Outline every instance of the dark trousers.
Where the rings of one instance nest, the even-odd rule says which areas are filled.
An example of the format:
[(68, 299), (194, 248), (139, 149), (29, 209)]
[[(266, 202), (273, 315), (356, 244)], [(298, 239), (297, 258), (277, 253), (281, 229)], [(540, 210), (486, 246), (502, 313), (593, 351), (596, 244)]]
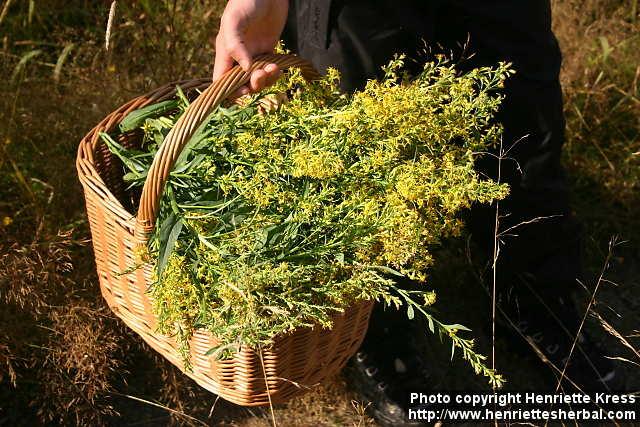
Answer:
[[(403, 52), (410, 58), (409, 67), (417, 71), (433, 53), (443, 53), (454, 58), (461, 71), (480, 66), (490, 66), (502, 61), (511, 62), (516, 73), (507, 83), (504, 91), (505, 99), (498, 117), (504, 128), (502, 150), (509, 153), (501, 163), (501, 180), (511, 185), (511, 194), (501, 205), (501, 230), (513, 227), (512, 232), (504, 236), (498, 266), (499, 284), (502, 289), (517, 288), (525, 280), (548, 295), (565, 295), (575, 288), (581, 272), (580, 232), (569, 208), (567, 183), (560, 161), (564, 135), (563, 103), (559, 77), (561, 58), (557, 42), (551, 30), (551, 16), (549, 0), (393, 0), (297, 0), (291, 2), (291, 10), (285, 34), (286, 45), (311, 62), (321, 71), (331, 66), (342, 72), (342, 88), (349, 91), (362, 87), (368, 78), (380, 77), (380, 67), (388, 62), (395, 53)], [(473, 237), (490, 261), (492, 255), (495, 207), (480, 206), (473, 209), (469, 223)], [(479, 170), (495, 180), (498, 174), (498, 160), (487, 155), (478, 165)]]

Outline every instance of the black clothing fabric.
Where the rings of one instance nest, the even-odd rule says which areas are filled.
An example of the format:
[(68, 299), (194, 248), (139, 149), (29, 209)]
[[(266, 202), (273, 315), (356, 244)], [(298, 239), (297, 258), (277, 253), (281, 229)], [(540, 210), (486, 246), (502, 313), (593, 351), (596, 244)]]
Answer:
[(322, 69), (332, 66), (343, 72), (344, 89), (351, 90), (361, 87), (366, 80), (380, 75), (380, 67), (391, 59), (394, 53), (403, 52), (418, 60), (425, 58), (425, 44), (446, 53), (460, 54), (469, 37), (468, 53), (474, 52), (475, 57), (466, 64), (470, 67), (504, 61), (512, 62), (521, 75), (533, 80), (552, 81), (558, 78), (561, 60), (558, 44), (551, 30), (551, 13), (549, 0), (502, 0), (496, 1), (438, 0), (293, 0), (285, 34), (287, 45)]
[[(404, 52), (410, 59), (408, 68), (418, 71), (423, 63), (436, 53), (443, 53), (453, 58), (462, 71), (480, 66), (495, 65), (501, 61), (511, 62), (516, 74), (509, 79), (504, 90), (505, 99), (498, 117), (504, 128), (502, 148), (509, 155), (502, 162), (501, 179), (511, 185), (511, 195), (501, 203), (502, 230), (527, 222), (512, 229), (512, 237), (504, 236), (498, 271), (500, 284), (511, 287), (522, 280), (561, 293), (572, 291), (581, 273), (580, 257), (580, 233), (569, 207), (567, 182), (560, 161), (564, 135), (563, 103), (559, 77), (561, 54), (551, 28), (550, 0), (395, 0), (293, 0), (284, 37), (286, 45), (311, 62), (321, 71), (333, 66), (341, 72), (343, 90), (351, 91), (362, 87), (367, 79), (380, 77), (381, 69), (396, 53)], [(495, 207), (479, 206), (472, 211), (470, 225), (473, 236), (489, 258), (492, 251)], [(486, 156), (478, 166), (480, 171), (495, 179), (498, 173), (498, 163), (494, 157)]]

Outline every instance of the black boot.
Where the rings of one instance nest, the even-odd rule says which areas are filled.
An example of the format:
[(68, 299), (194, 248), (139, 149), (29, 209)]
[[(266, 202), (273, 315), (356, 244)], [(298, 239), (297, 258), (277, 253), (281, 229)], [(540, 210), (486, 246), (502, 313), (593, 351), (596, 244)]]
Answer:
[(575, 339), (583, 317), (579, 315), (570, 294), (562, 295), (557, 293), (538, 291), (529, 287), (519, 290), (517, 297), (513, 297), (500, 304), (499, 321), (510, 330), (506, 335), (516, 349), (522, 352), (535, 352), (542, 361), (551, 368), (555, 376), (555, 385), (560, 381), (561, 389), (567, 392), (581, 390), (586, 392), (593, 391), (622, 391), (625, 385), (613, 362), (606, 357), (606, 353), (593, 341), (583, 329), (577, 339)]
[(379, 304), (374, 310), (367, 335), (360, 350), (350, 361), (345, 371), (345, 376), (351, 389), (356, 392), (372, 417), (382, 426), (416, 426), (421, 424), (408, 421), (409, 392), (429, 390), (433, 388), (432, 377), (420, 338), (426, 335), (426, 329), (420, 329), (420, 323), (415, 320), (409, 320), (405, 313), (391, 308), (385, 309)]

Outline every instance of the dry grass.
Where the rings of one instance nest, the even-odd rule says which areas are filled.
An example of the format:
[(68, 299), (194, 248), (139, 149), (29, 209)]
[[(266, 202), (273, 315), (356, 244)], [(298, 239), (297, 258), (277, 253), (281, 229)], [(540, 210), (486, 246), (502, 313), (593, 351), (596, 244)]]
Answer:
[(120, 371), (123, 364), (122, 355), (125, 348), (120, 337), (122, 331), (113, 325), (113, 320), (105, 307), (93, 308), (83, 301), (73, 301), (62, 307), (54, 308), (50, 316), (51, 326), (46, 328), (49, 338), (45, 349), (45, 357), (39, 369), (39, 379), (42, 386), (40, 395), (32, 404), (38, 408), (38, 415), (42, 420), (61, 424), (90, 425), (100, 424), (107, 416), (118, 415), (109, 401), (109, 396), (114, 378), (125, 373)]
[[(94, 123), (123, 101), (170, 80), (207, 75), (211, 71), (209, 46), (214, 35), (221, 3), (201, 0), (119, 2), (108, 52), (104, 50), (104, 28), (110, 3), (85, 0), (36, 0), (31, 14), (28, 2), (4, 2), (0, 8), (10, 4), (0, 20), (0, 74), (14, 77), (0, 83), (0, 264), (0, 424), (35, 425), (40, 423), (89, 425), (133, 423), (140, 425), (191, 425), (270, 426), (269, 411), (241, 409), (215, 399), (151, 351), (107, 311), (99, 293), (89, 248), (83, 243), (89, 236), (84, 215), (82, 195), (73, 167), (77, 142)], [(639, 33), (637, 1), (603, 0), (554, 0), (555, 27), (566, 57), (563, 72), (568, 124), (566, 160), (574, 180), (578, 213), (584, 218), (590, 234), (590, 265), (596, 270), (604, 256), (596, 248), (604, 247), (614, 232), (631, 239), (640, 239), (640, 225), (637, 214), (640, 174)], [(636, 274), (624, 272), (640, 264), (635, 254), (639, 245), (634, 240), (612, 260), (612, 272), (620, 277), (618, 289), (606, 284), (596, 305), (603, 336), (628, 368), (626, 373), (640, 389), (637, 366), (639, 300)], [(275, 410), (275, 418), (282, 426), (363, 426), (372, 424), (339, 378)], [(522, 360), (509, 361), (507, 351), (498, 343), (496, 350), (504, 370), (512, 372), (512, 386), (536, 379), (520, 375)], [(450, 384), (468, 386), (472, 381), (449, 365), (443, 372)]]
[[(621, 1), (587, 0), (555, 0), (554, 5), (555, 29), (564, 53), (562, 80), (565, 94), (565, 108), (567, 120), (567, 141), (565, 149), (565, 161), (572, 179), (575, 193), (574, 204), (578, 214), (588, 228), (587, 251), (587, 266), (591, 274), (596, 277), (598, 266), (607, 255), (607, 242), (618, 235), (627, 243), (617, 245), (611, 261), (607, 267), (607, 276), (590, 312), (595, 319), (591, 323), (593, 334), (606, 343), (611, 343), (609, 350), (626, 370), (624, 374), (630, 378), (630, 387), (640, 388), (637, 378), (637, 358), (638, 340), (632, 334), (638, 322), (638, 264), (637, 250), (640, 237), (640, 223), (637, 210), (640, 203), (640, 51), (637, 47), (640, 43), (640, 19), (637, 0)], [(594, 293), (594, 286), (587, 284), (586, 294)], [(594, 279), (591, 283), (601, 283)]]
[[(170, 369), (164, 361), (152, 357), (148, 362), (150, 369), (139, 370), (139, 354), (153, 354), (118, 323), (107, 310), (100, 297), (89, 248), (84, 244), (88, 234), (83, 208), (82, 193), (75, 174), (74, 161), (77, 142), (89, 128), (117, 104), (156, 85), (185, 76), (202, 75), (210, 54), (201, 47), (213, 33), (217, 20), (206, 18), (217, 10), (204, 2), (165, 2), (154, 15), (146, 2), (123, 6), (114, 29), (111, 52), (102, 50), (104, 6), (101, 2), (52, 0), (47, 2), (35, 2), (35, 11), (29, 19), (28, 2), (13, 2), (1, 26), (0, 73), (13, 78), (0, 84), (0, 171), (0, 331), (0, 422), (15, 425), (34, 425), (41, 422), (60, 424), (99, 425), (115, 419), (116, 413), (138, 412), (141, 420), (160, 415), (128, 400), (118, 400), (112, 393), (126, 389), (128, 379), (134, 385), (147, 383), (160, 372), (165, 377), (155, 390), (145, 390), (159, 400), (181, 407), (197, 400), (184, 390), (197, 389), (193, 384), (183, 388), (164, 374)], [(174, 50), (188, 55), (192, 61), (174, 60)], [(201, 40), (183, 39), (180, 33), (189, 33)], [(168, 27), (165, 21), (167, 11), (173, 20)], [(211, 398), (201, 392), (198, 399)], [(184, 26), (194, 27), (182, 32)]]
[(0, 245), (0, 299), (6, 304), (15, 304), (23, 310), (39, 315), (47, 305), (47, 301), (56, 293), (68, 286), (68, 280), (65, 275), (72, 269), (71, 258), (69, 250), (70, 243), (69, 232), (55, 236), (55, 240), (44, 242), (36, 242), (22, 246), (16, 242), (7, 248)]
[[(372, 420), (364, 413), (363, 403), (356, 401), (354, 396), (345, 391), (346, 387), (342, 379), (336, 378), (323, 384), (311, 393), (302, 396), (275, 411), (275, 415), (278, 425), (285, 426), (347, 426), (362, 427), (374, 425)], [(270, 415), (266, 411), (261, 416), (250, 418), (238, 425), (244, 427), (270, 427), (272, 423)]]
[(640, 81), (640, 21), (637, 14), (637, 1), (568, 0), (554, 2), (555, 26), (564, 54), (563, 80), (567, 121), (567, 143), (565, 149), (565, 159), (575, 183), (574, 187), (578, 193), (577, 201), (589, 204), (595, 198), (613, 207), (614, 211), (603, 209), (594, 210), (579, 204), (590, 223), (608, 238), (612, 234), (621, 232), (628, 238), (639, 238), (640, 225), (636, 212), (640, 202)]

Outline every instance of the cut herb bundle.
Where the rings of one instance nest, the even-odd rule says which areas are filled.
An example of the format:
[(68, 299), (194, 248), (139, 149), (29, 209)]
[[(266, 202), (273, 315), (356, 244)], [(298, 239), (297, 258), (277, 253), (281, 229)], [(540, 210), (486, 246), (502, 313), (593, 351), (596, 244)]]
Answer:
[[(432, 258), (429, 252), (445, 237), (459, 235), (462, 225), (458, 214), (476, 202), (485, 203), (507, 196), (507, 186), (479, 178), (473, 161), (500, 137), (500, 128), (492, 121), (501, 99), (497, 92), (510, 72), (506, 65), (479, 69), (460, 76), (449, 63), (428, 63), (420, 75), (410, 80), (400, 78), (401, 58), (388, 65), (384, 81), (370, 81), (364, 90), (348, 97), (337, 90), (338, 75), (334, 70), (317, 82), (307, 83), (294, 69), (267, 92), (253, 97), (246, 103), (215, 110), (187, 144), (170, 177), (160, 207), (156, 231), (147, 248), (156, 263), (156, 281), (151, 290), (160, 332), (177, 336), (185, 360), (188, 364), (188, 341), (196, 328), (207, 328), (222, 344), (211, 352), (222, 356), (232, 354), (240, 345), (255, 348), (268, 344), (275, 335), (306, 326), (331, 327), (331, 315), (360, 300), (377, 300), (406, 309), (409, 319), (418, 311), (427, 318), (431, 331), (448, 337), (477, 371), (499, 385), (501, 377), (484, 365), (484, 356), (474, 353), (472, 340), (459, 336), (462, 325), (446, 325), (436, 320), (426, 308), (435, 299), (432, 291), (408, 291), (397, 286), (395, 278), (407, 277), (424, 283)], [(131, 113), (120, 126), (123, 133), (140, 127), (144, 131), (143, 151), (125, 149), (107, 134), (102, 135), (110, 150), (122, 160), (130, 187), (142, 187), (155, 152), (189, 102), (179, 90), (178, 100)], [(290, 101), (263, 115), (265, 102), (286, 92)]]

